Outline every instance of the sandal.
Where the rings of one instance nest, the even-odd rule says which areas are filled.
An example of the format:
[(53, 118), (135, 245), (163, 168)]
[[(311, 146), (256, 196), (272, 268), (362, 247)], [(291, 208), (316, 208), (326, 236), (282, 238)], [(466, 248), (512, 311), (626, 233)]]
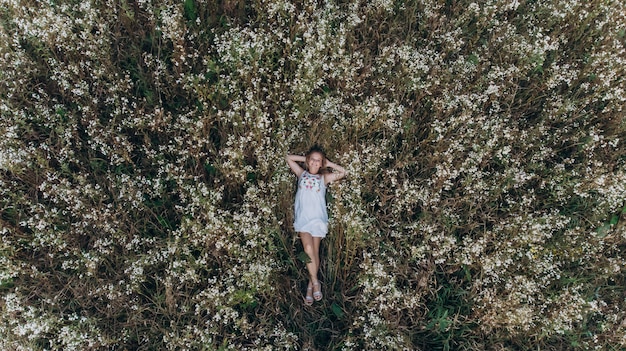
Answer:
[(309, 285), (308, 284), (305, 300), (305, 304), (309, 306), (310, 306), (313, 304), (314, 300), (312, 295), (313, 289), (313, 287), (310, 282)]
[(318, 280), (316, 283), (313, 283), (313, 287), (314, 289), (313, 294), (313, 298), (316, 300), (314, 301), (319, 301), (321, 300), (323, 296), (321, 290), (321, 284)]

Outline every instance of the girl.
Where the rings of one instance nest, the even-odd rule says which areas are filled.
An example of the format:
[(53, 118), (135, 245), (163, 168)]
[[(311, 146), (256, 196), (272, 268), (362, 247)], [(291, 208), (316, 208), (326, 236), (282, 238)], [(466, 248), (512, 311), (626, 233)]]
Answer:
[[(295, 212), (294, 228), (299, 234), (305, 252), (311, 260), (306, 264), (309, 275), (309, 280), (305, 300), (306, 305), (311, 305), (314, 300), (318, 301), (322, 299), (321, 285), (318, 280), (317, 275), (320, 263), (319, 250), (321, 239), (325, 237), (328, 231), (328, 217), (325, 198), (326, 185), (342, 178), (346, 175), (346, 169), (326, 159), (324, 151), (316, 145), (309, 149), (305, 156), (293, 155), (287, 155), (286, 159), (289, 166), (298, 178), (298, 187), (295, 200)], [(304, 162), (305, 168), (304, 170), (297, 162)], [(328, 172), (327, 167), (331, 168), (335, 172)]]

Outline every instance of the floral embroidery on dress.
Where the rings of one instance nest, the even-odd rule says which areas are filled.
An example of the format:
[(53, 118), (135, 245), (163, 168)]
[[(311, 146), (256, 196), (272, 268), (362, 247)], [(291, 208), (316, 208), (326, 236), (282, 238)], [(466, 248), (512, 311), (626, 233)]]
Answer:
[(316, 192), (320, 192), (321, 190), (321, 176), (317, 175), (314, 175), (307, 172), (305, 172), (302, 176), (299, 187), (308, 190), (312, 190)]

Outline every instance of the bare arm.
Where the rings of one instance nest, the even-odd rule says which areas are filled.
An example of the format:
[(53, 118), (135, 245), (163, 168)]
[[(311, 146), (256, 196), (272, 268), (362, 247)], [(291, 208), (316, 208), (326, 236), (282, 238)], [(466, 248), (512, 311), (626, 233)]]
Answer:
[(295, 175), (299, 178), (300, 176), (304, 171), (304, 169), (296, 162), (305, 162), (306, 160), (307, 159), (303, 156), (299, 155), (286, 155), (286, 160), (290, 168)]
[(329, 160), (327, 160), (327, 162), (326, 166), (332, 168), (335, 172), (328, 174), (324, 176), (325, 182), (327, 184), (341, 179), (345, 177), (347, 172), (346, 171), (343, 167), (338, 165), (334, 163)]

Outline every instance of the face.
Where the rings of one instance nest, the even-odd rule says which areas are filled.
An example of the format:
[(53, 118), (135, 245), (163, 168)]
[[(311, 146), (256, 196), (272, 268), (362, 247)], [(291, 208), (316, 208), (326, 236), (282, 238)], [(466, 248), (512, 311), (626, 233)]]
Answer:
[(315, 152), (311, 154), (310, 154), (307, 161), (308, 171), (312, 174), (317, 174), (319, 171), (321, 167), (322, 169), (324, 158), (322, 157), (324, 156), (319, 153)]

